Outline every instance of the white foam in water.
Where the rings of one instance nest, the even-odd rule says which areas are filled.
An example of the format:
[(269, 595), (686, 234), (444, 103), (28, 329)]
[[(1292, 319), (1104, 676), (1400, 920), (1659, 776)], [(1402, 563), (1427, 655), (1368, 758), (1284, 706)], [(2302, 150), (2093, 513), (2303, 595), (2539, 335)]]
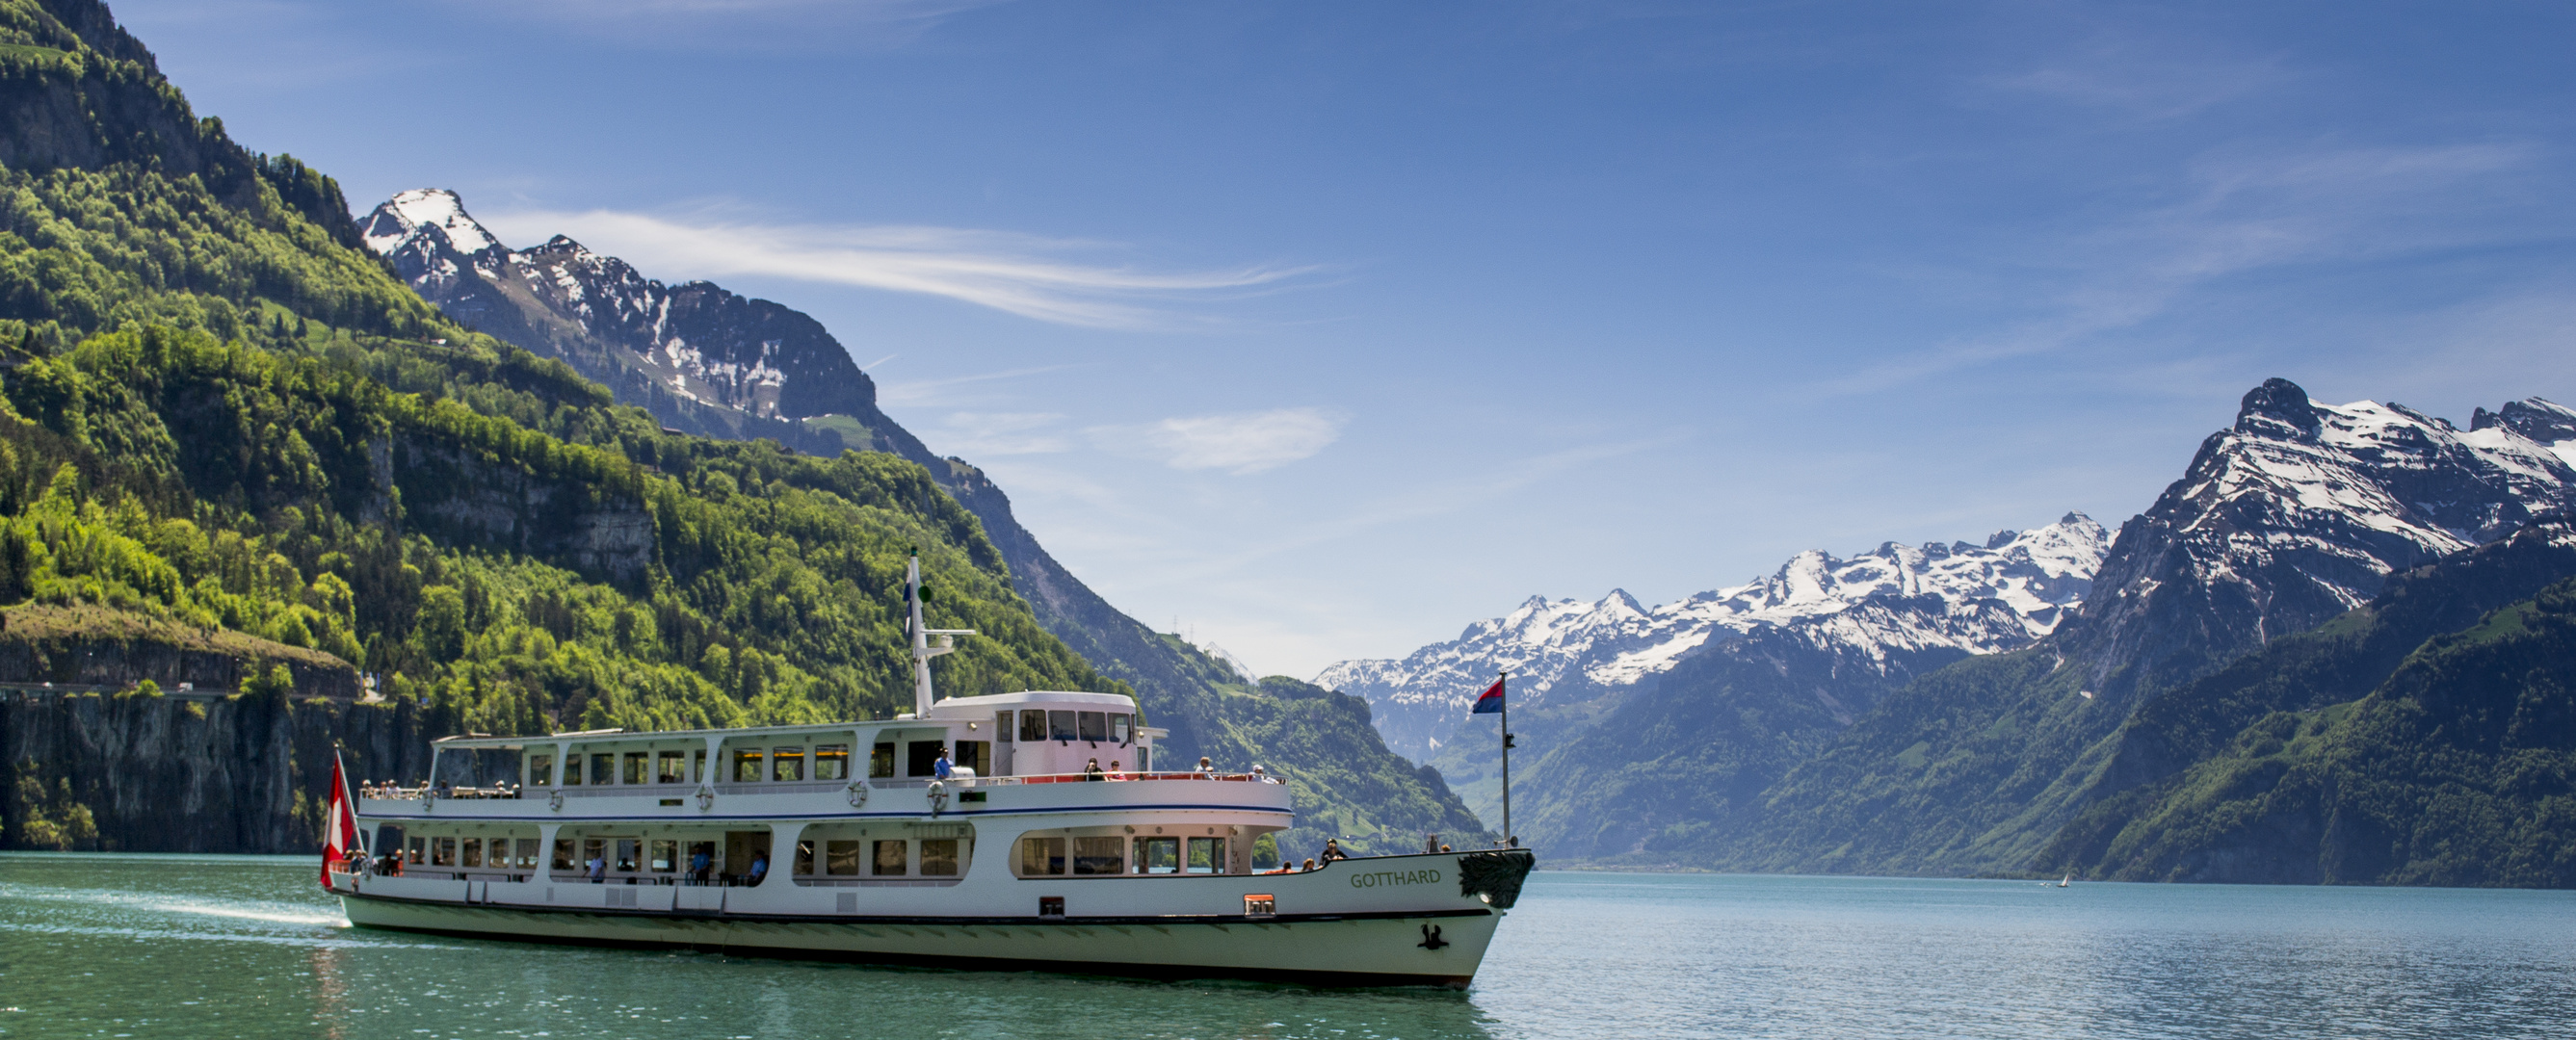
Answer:
[(193, 914), (286, 924), (350, 927), (344, 914), (284, 908), (273, 903), (235, 902), (143, 896), (101, 890), (53, 890), (29, 889), (16, 886), (0, 886), (0, 893), (15, 897), (97, 903), (151, 912)]

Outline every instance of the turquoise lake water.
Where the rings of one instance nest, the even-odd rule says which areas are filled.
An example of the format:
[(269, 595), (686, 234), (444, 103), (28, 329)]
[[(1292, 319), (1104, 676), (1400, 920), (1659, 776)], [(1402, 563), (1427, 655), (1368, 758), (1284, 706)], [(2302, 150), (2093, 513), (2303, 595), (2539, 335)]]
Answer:
[(316, 886), (314, 858), (0, 854), (0, 1037), (663, 1038), (979, 1037), (1008, 1038), (1517, 1038), (1530, 1037), (2461, 1038), (2576, 1037), (2576, 893), (2077, 884), (2067, 889), (2016, 882), (1541, 872), (1535, 875), (1469, 992), (1317, 991), (1243, 983), (1141, 983), (1051, 975), (937, 972), (425, 938), (350, 928)]

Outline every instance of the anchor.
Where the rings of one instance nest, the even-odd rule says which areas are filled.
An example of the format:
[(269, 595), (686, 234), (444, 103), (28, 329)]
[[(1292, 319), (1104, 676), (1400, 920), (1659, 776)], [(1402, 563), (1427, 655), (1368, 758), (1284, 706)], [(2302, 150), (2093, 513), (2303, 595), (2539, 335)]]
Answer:
[(1425, 924), (1420, 927), (1425, 940), (1417, 945), (1421, 948), (1432, 950), (1438, 950), (1450, 944), (1443, 938), (1440, 926)]

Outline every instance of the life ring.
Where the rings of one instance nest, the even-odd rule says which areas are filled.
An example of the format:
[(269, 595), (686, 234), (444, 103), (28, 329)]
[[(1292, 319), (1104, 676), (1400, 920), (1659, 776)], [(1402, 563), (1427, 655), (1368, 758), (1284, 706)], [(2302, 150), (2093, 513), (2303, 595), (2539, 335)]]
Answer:
[(929, 783), (926, 789), (926, 796), (929, 803), (931, 814), (936, 817), (944, 809), (947, 799), (947, 794), (944, 781), (934, 780)]
[(556, 790), (550, 794), (550, 810), (559, 812), (563, 808), (565, 797), (561, 790)]
[(696, 793), (696, 800), (699, 808), (702, 812), (711, 810), (715, 800), (715, 792), (710, 789), (701, 787)]
[(849, 805), (854, 809), (862, 808), (868, 800), (868, 788), (863, 782), (853, 779), (846, 788), (845, 795)]

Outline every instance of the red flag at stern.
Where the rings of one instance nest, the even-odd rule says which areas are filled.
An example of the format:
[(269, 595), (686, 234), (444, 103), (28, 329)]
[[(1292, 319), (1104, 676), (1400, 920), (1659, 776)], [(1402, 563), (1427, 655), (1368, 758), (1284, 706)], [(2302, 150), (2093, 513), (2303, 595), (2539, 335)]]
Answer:
[(359, 831), (340, 756), (335, 752), (326, 822), (323, 831), (323, 864), (320, 877), (321, 884), (327, 890), (331, 888), (330, 875), (333, 865), (360, 851)]

